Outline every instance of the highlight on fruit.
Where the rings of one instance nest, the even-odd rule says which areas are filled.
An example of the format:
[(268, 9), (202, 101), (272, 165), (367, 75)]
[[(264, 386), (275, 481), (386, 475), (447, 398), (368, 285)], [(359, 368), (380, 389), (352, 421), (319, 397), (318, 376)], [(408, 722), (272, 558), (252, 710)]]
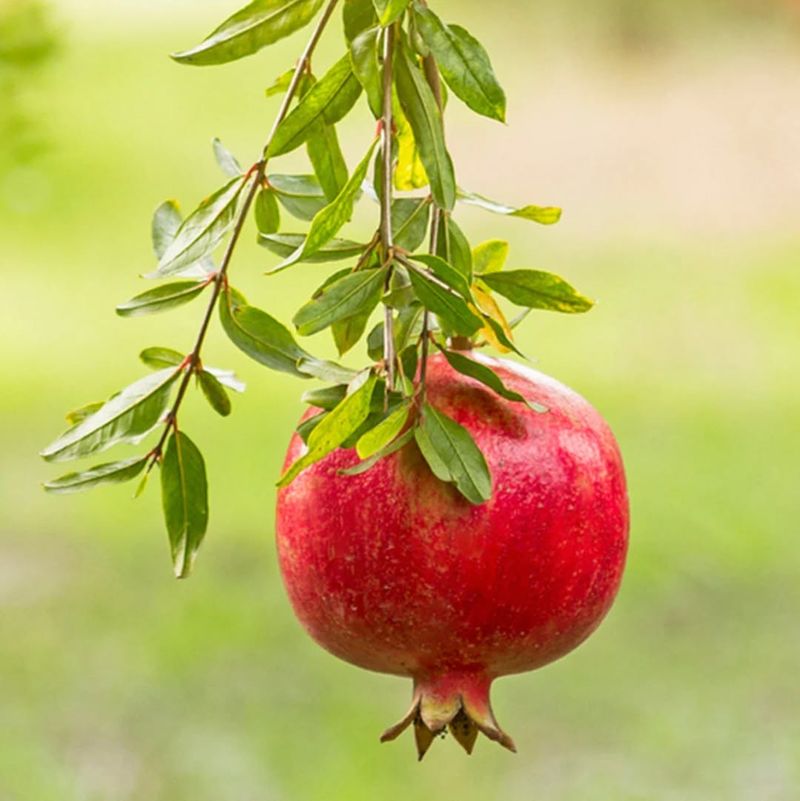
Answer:
[[(552, 379), (507, 358), (523, 359), (514, 331), (532, 312), (585, 313), (594, 303), (558, 274), (514, 263), (504, 239), (473, 242), (459, 222), (464, 205), (528, 224), (557, 224), (562, 210), (551, 205), (508, 205), (461, 185), (448, 149), (444, 118), (447, 104), (462, 103), (478, 114), (504, 123), (507, 99), (485, 49), (469, 30), (443, 19), (423, 0), (256, 0), (223, 21), (202, 42), (172, 55), (180, 65), (220, 65), (254, 55), (291, 34), (309, 27), (304, 51), (265, 90), (266, 98), (280, 98), (275, 120), (254, 162), (246, 167), (216, 138), (212, 150), (225, 180), (184, 217), (174, 200), (158, 206), (150, 228), (156, 266), (141, 271), (152, 286), (116, 306), (120, 317), (145, 316), (192, 304), (198, 308), (198, 329), (192, 343), (150, 345), (139, 356), (150, 372), (104, 400), (84, 405), (66, 415), (70, 427), (41, 452), (48, 463), (94, 458), (115, 446), (147, 443), (138, 455), (82, 468), (45, 483), (47, 492), (67, 494), (107, 484), (135, 482), (137, 497), (157, 472), (175, 576), (190, 576), (209, 524), (208, 482), (202, 450), (182, 427), (184, 405), (195, 389), (221, 417), (233, 413), (232, 394), (246, 389), (234, 372), (205, 364), (204, 351), (208, 336), (219, 331), (257, 364), (309, 383), (302, 400), (308, 407), (293, 435), (278, 486), (277, 541), (281, 571), (294, 611), (314, 639), (331, 653), (360, 667), (413, 679), (412, 707), (382, 738), (387, 741), (412, 728), (421, 759), (436, 736), (448, 731), (470, 753), (480, 733), (514, 751), (514, 743), (495, 720), (488, 696), (493, 679), (542, 667), (574, 649), (594, 631), (612, 604), (622, 578), (628, 539), (628, 504), (621, 456), (610, 429), (586, 400)], [(261, 309), (236, 289), (237, 252), (242, 237), (254, 237), (265, 250), (264, 283), (288, 282), (309, 263), (328, 273), (287, 324), (282, 309)], [(360, 121), (362, 157), (350, 165), (342, 152), (336, 126), (350, 114)], [(302, 340), (324, 331), (331, 334), (339, 359), (320, 358)], [(340, 38), (343, 27), (345, 52), (330, 64), (317, 58), (323, 37)], [(349, 225), (357, 202), (373, 208), (374, 228), (365, 234)], [(305, 150), (309, 170), (298, 174), (281, 168), (283, 155)]]

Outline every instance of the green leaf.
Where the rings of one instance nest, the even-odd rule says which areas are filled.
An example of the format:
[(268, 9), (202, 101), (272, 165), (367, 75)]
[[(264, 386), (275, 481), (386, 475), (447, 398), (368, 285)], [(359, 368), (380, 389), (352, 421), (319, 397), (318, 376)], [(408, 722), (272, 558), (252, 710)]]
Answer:
[(326, 124), (318, 124), (312, 131), (307, 141), (307, 152), (315, 173), (324, 191), (327, 201), (334, 201), (346, 184), (349, 176), (348, 168), (341, 150), (335, 126)]
[(170, 541), (175, 573), (177, 578), (189, 578), (197, 553), (206, 533), (208, 522), (208, 492), (205, 465), (202, 454), (186, 434), (176, 431), (171, 435), (161, 466), (162, 503)]
[(471, 282), (473, 270), (471, 247), (464, 233), (454, 220), (447, 215), (441, 215), (437, 247), (437, 254), (464, 276)]
[(362, 474), (370, 470), (379, 462), (385, 458), (400, 450), (408, 444), (414, 439), (414, 429), (409, 429), (398, 438), (367, 459), (350, 468), (344, 469), (339, 471), (340, 475), (353, 476)]
[(309, 356), (309, 357), (302, 359), (298, 362), (298, 367), (305, 375), (313, 377), (325, 382), (336, 383), (347, 383), (353, 380), (357, 375), (356, 371), (341, 366), (333, 362), (321, 360)]
[(353, 71), (348, 53), (334, 65), (306, 94), (295, 108), (281, 123), (268, 147), (265, 156), (271, 158), (288, 153), (303, 145), (316, 126), (322, 123), (333, 125), (340, 121), (353, 107), (361, 94), (362, 88)]
[(200, 205), (182, 224), (175, 237), (162, 256), (156, 271), (148, 276), (152, 278), (166, 277), (177, 273), (210, 255), (233, 225), (238, 201), (245, 183), (242, 178), (235, 178), (205, 200)]
[(219, 25), (201, 44), (190, 49), (173, 54), (172, 58), (180, 63), (201, 66), (227, 63), (253, 54), (304, 27), (308, 24), (322, 5), (323, 0), (255, 0)]
[(136, 443), (149, 433), (158, 423), (167, 410), (172, 386), (180, 373), (176, 368), (168, 368), (146, 376), (115, 395), (98, 410), (67, 431), (39, 454), (47, 461), (66, 461), (106, 450), (120, 442)]
[(523, 403), (531, 407), (541, 409), (540, 405), (530, 401), (518, 392), (508, 389), (496, 372), (486, 365), (472, 359), (460, 353), (442, 349), (443, 354), (451, 367), (462, 374), (475, 379), (494, 391), (498, 395), (510, 401)]
[(258, 194), (255, 203), (255, 215), (256, 223), (259, 233), (263, 235), (268, 235), (276, 233), (280, 227), (280, 211), (275, 191), (271, 189), (261, 189)]
[(456, 292), (466, 301), (472, 302), (472, 298), (470, 285), (464, 275), (438, 256), (424, 254), (420, 254), (409, 257), (414, 261), (422, 263), (430, 269), (435, 276)]
[(414, 199), (410, 198), (403, 198), (392, 201), (392, 223), (395, 245), (411, 252), (415, 251), (425, 240), (429, 224), (431, 203), (429, 198)]
[(316, 176), (310, 175), (283, 175), (277, 174), (269, 176), (269, 183), (276, 193), (279, 201), (287, 211), (298, 219), (306, 221), (312, 220), (317, 213), (328, 204), (323, 190)]
[(422, 162), (413, 129), (400, 104), (395, 92), (393, 107), (396, 132), (395, 139), (397, 150), (397, 155), (394, 173), (394, 187), (400, 191), (411, 191), (429, 186), (429, 180), (424, 166)]
[(174, 241), (183, 221), (176, 201), (170, 199), (156, 209), (153, 218), (151, 230), (152, 244), (155, 255), (160, 261), (169, 246)]
[(220, 384), (238, 393), (244, 393), (246, 390), (246, 384), (238, 378), (233, 371), (220, 369), (208, 366), (204, 366), (204, 371), (210, 374), (218, 380)]
[(403, 309), (398, 314), (395, 322), (394, 329), (396, 352), (401, 353), (421, 336), (423, 325), (423, 315), (424, 309), (419, 303), (415, 303)]
[(478, 207), (496, 214), (524, 219), (544, 225), (551, 225), (560, 221), (562, 214), (562, 209), (555, 207), (546, 207), (531, 205), (517, 208), (491, 200), (479, 194), (458, 190), (458, 200), (466, 204)]
[(429, 405), (425, 404), (420, 425), (415, 432), (415, 439), (426, 461), (436, 477), (445, 482), (453, 483), (463, 496), (474, 505), (479, 505), (489, 500), (492, 494), (492, 480), (490, 470), (482, 453), (468, 431), (451, 418)]
[(376, 426), (359, 439), (356, 448), (359, 457), (363, 460), (368, 458), (385, 449), (402, 431), (408, 420), (411, 408), (410, 403), (405, 403), (392, 411)]
[(405, 11), (409, 3), (409, 0), (372, 0), (381, 26), (387, 27), (399, 19)]
[(473, 313), (463, 298), (452, 290), (444, 286), (437, 280), (426, 272), (410, 269), (409, 276), (416, 294), (420, 301), (431, 311), (437, 315), (457, 333), (466, 336), (471, 336), (485, 325), (483, 321)]
[(382, 71), (380, 62), (379, 51), (381, 40), (381, 29), (377, 26), (361, 32), (357, 37), (350, 42), (350, 55), (353, 72), (366, 93), (369, 105), (374, 117), (378, 119), (382, 117), (383, 109)]
[(274, 318), (262, 310), (248, 305), (242, 295), (235, 290), (231, 289), (222, 294), (220, 301), (220, 317), (224, 330), (233, 343), (248, 356), (268, 368), (303, 378), (309, 376), (297, 366), (301, 359), (311, 358), (309, 354), (297, 344), (289, 330)]
[(147, 366), (154, 369), (160, 369), (173, 366), (177, 367), (183, 363), (185, 356), (179, 352), (173, 349), (158, 347), (151, 347), (142, 351), (139, 356), (140, 360)]
[(270, 97), (281, 94), (284, 94), (290, 86), (295, 73), (295, 68), (291, 68), (277, 77), (273, 83), (265, 91), (265, 96)]
[(336, 385), (328, 387), (314, 389), (303, 394), (301, 400), (308, 405), (327, 411), (332, 411), (347, 396), (347, 385)]
[(231, 400), (222, 384), (215, 375), (205, 370), (197, 374), (199, 384), (202, 391), (212, 408), (219, 414), (224, 417), (230, 416), (232, 409)]
[(213, 138), (212, 145), (216, 161), (225, 175), (230, 178), (238, 178), (242, 176), (244, 172), (239, 162), (229, 149), (226, 148), (219, 138)]
[(307, 441), (308, 451), (293, 464), (283, 475), (278, 483), (278, 487), (284, 487), (291, 483), (297, 475), (335, 450), (355, 432), (369, 416), (372, 396), (377, 378), (371, 373), (366, 382), (358, 389), (343, 400), (333, 411), (329, 412), (310, 434)]
[(441, 114), (432, 91), (407, 44), (399, 48), (396, 61), (396, 84), (400, 103), (413, 131), (420, 157), (427, 173), (434, 199), (441, 208), (447, 211), (452, 210), (456, 197), (456, 185), (452, 162), (446, 148)]
[[(152, 223), (151, 234), (153, 247), (156, 257), (160, 260), (175, 239), (183, 222), (178, 205), (173, 199), (164, 203), (156, 209)], [(206, 257), (175, 273), (186, 278), (205, 278), (211, 273), (215, 271), (215, 265), (210, 257)]]
[(181, 281), (162, 285), (151, 290), (145, 292), (116, 307), (116, 313), (123, 317), (135, 317), (165, 311), (186, 304), (202, 293), (205, 288), (209, 285), (207, 281)]
[(66, 416), (66, 420), (71, 426), (75, 426), (99, 410), (104, 405), (104, 401), (92, 402), (69, 412)]
[(345, 35), (348, 43), (352, 42), (360, 33), (369, 28), (376, 26), (378, 22), (374, 7), (371, 0), (344, 0), (343, 9), (343, 16)]
[(488, 315), (483, 315), (484, 322), (492, 329), (497, 340), (509, 351), (513, 351), (523, 358), (527, 358), (525, 355), (508, 336), (502, 324)]
[(548, 272), (533, 270), (516, 270), (483, 275), (481, 279), (491, 288), (518, 306), (567, 313), (581, 313), (589, 311), (595, 303), (581, 294), (561, 277)]
[[(328, 263), (360, 257), (363, 253), (367, 246), (364, 244), (342, 239), (332, 239), (326, 245), (303, 261), (310, 263)], [(306, 238), (304, 234), (274, 234), (259, 236), (259, 243), (277, 256), (284, 258), (288, 258), (304, 245)], [(278, 268), (267, 272), (271, 274), (282, 271)]]
[(436, 60), (443, 77), (453, 92), (475, 112), (505, 123), (506, 105), (505, 94), (494, 73), (488, 54), (481, 44), (461, 26), (444, 24), (429, 8), (417, 2), (414, 6), (415, 20), (419, 31)]
[(309, 336), (326, 328), (335, 322), (360, 314), (371, 313), (379, 303), (386, 277), (386, 270), (363, 270), (346, 276), (330, 286), (318, 297), (303, 306), (295, 316), (293, 321), (299, 333), (304, 336)]
[(506, 263), (509, 251), (509, 242), (500, 240), (489, 240), (478, 245), (473, 251), (473, 264), (474, 272), (479, 275), (501, 271)]
[(278, 267), (282, 269), (307, 259), (319, 251), (332, 240), (339, 231), (352, 217), (355, 202), (367, 173), (371, 159), (378, 142), (377, 137), (372, 143), (367, 153), (355, 170), (337, 198), (317, 214), (313, 220), (306, 238), (301, 246)]
[(85, 472), (74, 472), (53, 481), (44, 484), (44, 489), (53, 494), (70, 494), (90, 489), (103, 484), (117, 484), (133, 480), (140, 474), (147, 464), (149, 456), (136, 457), (121, 461), (96, 466)]
[(334, 322), (331, 327), (333, 336), (339, 355), (342, 356), (348, 352), (356, 345), (363, 335), (374, 310), (375, 306), (364, 310), (356, 315)]
[[(360, 257), (366, 249), (367, 245), (349, 240), (339, 239), (332, 239), (324, 247), (302, 261), (309, 263), (330, 263)], [(299, 249), (303, 247), (306, 239), (304, 234), (281, 234), (263, 235), (259, 237), (259, 243), (274, 254), (285, 259), (291, 256)], [(270, 275), (280, 272), (289, 267), (282, 264), (278, 267), (266, 272)]]

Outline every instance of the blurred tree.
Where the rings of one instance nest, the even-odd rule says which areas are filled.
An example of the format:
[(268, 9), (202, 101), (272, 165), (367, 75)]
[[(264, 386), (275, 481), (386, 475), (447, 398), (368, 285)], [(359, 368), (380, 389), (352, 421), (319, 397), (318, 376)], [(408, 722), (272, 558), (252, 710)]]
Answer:
[(35, 124), (25, 109), (24, 96), (31, 79), (41, 67), (51, 59), (57, 48), (57, 35), (50, 18), (48, 6), (38, 0), (0, 0), (0, 96), (3, 101), (0, 106), (0, 173), (17, 164), (30, 161), (41, 151), (43, 143)]

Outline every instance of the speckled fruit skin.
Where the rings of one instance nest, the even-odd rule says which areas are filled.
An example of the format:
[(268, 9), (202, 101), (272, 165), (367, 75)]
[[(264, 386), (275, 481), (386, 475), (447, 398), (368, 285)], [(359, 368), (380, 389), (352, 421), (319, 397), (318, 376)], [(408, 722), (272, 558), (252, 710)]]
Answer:
[[(492, 716), (487, 692), (493, 678), (539, 668), (572, 651), (594, 631), (608, 611), (621, 583), (628, 542), (629, 514), (624, 471), (618, 447), (607, 424), (587, 401), (550, 377), (507, 361), (470, 354), (495, 369), (508, 387), (549, 408), (545, 414), (501, 398), (476, 381), (455, 372), (439, 354), (429, 359), (428, 402), (468, 429), (484, 453), (493, 475), (494, 495), (488, 503), (475, 507), (433, 476), (413, 443), (360, 476), (341, 476), (338, 471), (359, 462), (354, 450), (338, 450), (306, 471), (278, 494), (277, 545), (283, 578), (296, 615), (315, 640), (334, 655), (365, 669), (414, 678), (414, 705), (404, 720), (384, 736), (389, 739), (414, 722), (421, 755), (429, 738), (448, 726), (469, 752), (478, 730), (514, 749)], [(302, 454), (305, 446), (295, 435), (286, 458), (287, 466)]]

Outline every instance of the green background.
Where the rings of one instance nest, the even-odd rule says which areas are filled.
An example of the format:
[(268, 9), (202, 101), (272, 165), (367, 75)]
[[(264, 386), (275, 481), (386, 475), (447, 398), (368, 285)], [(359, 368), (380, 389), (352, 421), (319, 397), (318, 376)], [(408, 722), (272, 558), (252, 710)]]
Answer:
[[(319, 650), (295, 623), (281, 586), (272, 545), (274, 486), (290, 430), (301, 411), (300, 383), (249, 363), (214, 327), (206, 361), (236, 370), (249, 386), (229, 421), (218, 419), (195, 392), (182, 425), (206, 452), (211, 484), (211, 529), (191, 582), (173, 581), (156, 486), (135, 503), (127, 486), (64, 499), (45, 496), (38, 485), (56, 473), (35, 455), (60, 430), (64, 411), (108, 395), (144, 372), (135, 355), (147, 344), (189, 348), (202, 310), (196, 304), (163, 317), (120, 321), (112, 307), (145, 287), (136, 276), (153, 268), (147, 233), (152, 209), (169, 196), (189, 207), (222, 182), (210, 154), (209, 139), (217, 134), (246, 161), (254, 159), (277, 108), (262, 90), (297, 57), (302, 35), (250, 60), (216, 70), (178, 67), (164, 54), (197, 41), (234, 7), (228, 2), (122, 3), (69, 0), (51, 15), (59, 46), (50, 64), (0, 67), (5, 96), (0, 173), (0, 233), (4, 304), (0, 320), (0, 801), (295, 801), (421, 798), (653, 801), (788, 801), (797, 797), (800, 769), (798, 488), (800, 349), (798, 88), (800, 24), (781, 4), (595, 3), (589, 13), (578, 0), (539, 10), (526, 3), (435, 3), (446, 18), (466, 25), (486, 42), (510, 97), (510, 126), (474, 120), (453, 102), (448, 130), (461, 184), (501, 200), (564, 205), (565, 220), (552, 230), (464, 210), (458, 217), (473, 242), (500, 236), (512, 242), (511, 265), (558, 271), (601, 303), (589, 317), (531, 316), (519, 338), (540, 368), (573, 386), (603, 411), (618, 435), (629, 472), (633, 522), (629, 569), (617, 606), (594, 638), (567, 659), (536, 673), (499, 680), (494, 693), (495, 712), (520, 747), (516, 757), (483, 740), (470, 760), (451, 742), (438, 743), (420, 766), (410, 738), (382, 747), (376, 739), (407, 707), (410, 688), (398, 679), (360, 672)], [(246, 237), (232, 270), (232, 282), (286, 322), (326, 269), (308, 264), (273, 279), (261, 275), (275, 260)], [(342, 131), (352, 167), (375, 128), (364, 109)], [(363, 235), (376, 211), (365, 200), (352, 230)], [(321, 68), (341, 45), (334, 30), (319, 55)], [(324, 336), (310, 347), (332, 356)]]

